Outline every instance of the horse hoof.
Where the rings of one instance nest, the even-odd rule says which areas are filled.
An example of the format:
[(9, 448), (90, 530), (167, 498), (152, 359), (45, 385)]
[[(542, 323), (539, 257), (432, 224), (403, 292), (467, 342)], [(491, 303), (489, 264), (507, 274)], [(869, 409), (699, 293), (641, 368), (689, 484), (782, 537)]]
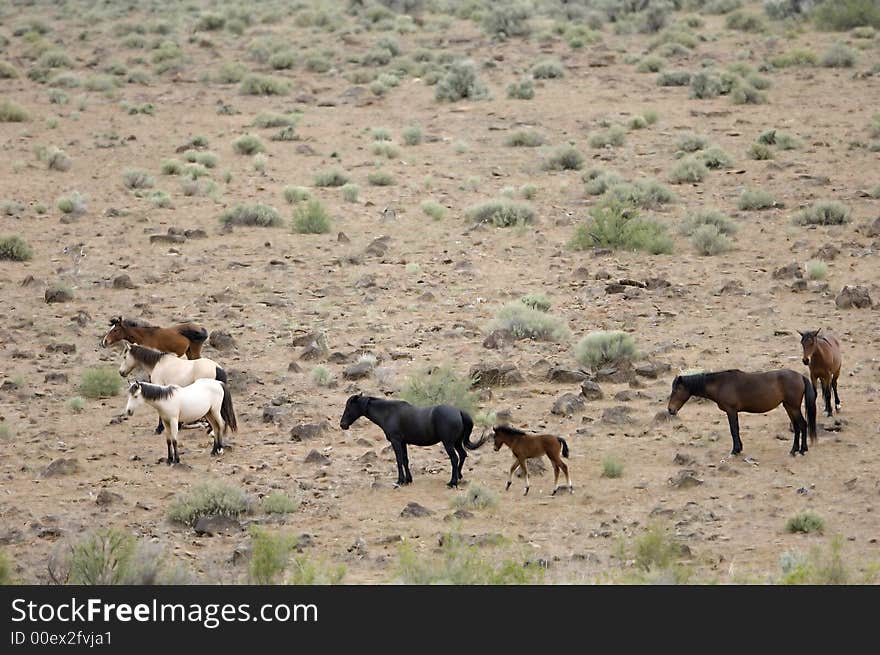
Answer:
[(524, 496), (528, 495), (529, 489), (530, 488), (526, 488), (524, 494), (523, 494)]
[(555, 496), (557, 492), (558, 489), (554, 489), (551, 494), (551, 496)]
[(508, 482), (505, 488), (505, 491), (509, 490), (510, 486), (511, 486), (511, 482)]

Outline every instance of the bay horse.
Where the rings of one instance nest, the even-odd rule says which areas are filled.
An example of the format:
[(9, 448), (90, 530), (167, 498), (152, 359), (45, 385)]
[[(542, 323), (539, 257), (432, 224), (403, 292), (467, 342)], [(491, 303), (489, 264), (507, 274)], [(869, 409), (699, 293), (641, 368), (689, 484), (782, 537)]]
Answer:
[(406, 445), (429, 446), (442, 442), (451, 462), (452, 472), (448, 487), (456, 488), (463, 475), (463, 465), (467, 456), (465, 448), (473, 450), (485, 443), (482, 439), (474, 444), (469, 438), (473, 428), (473, 421), (467, 413), (449, 405), (439, 405), (423, 407), (416, 406), (404, 401), (383, 399), (359, 394), (348, 397), (340, 423), (341, 429), (346, 430), (362, 415), (381, 428), (395, 451), (398, 474), (397, 485), (404, 485), (412, 482)]
[(192, 422), (205, 418), (211, 426), (213, 441), (212, 455), (220, 455), (223, 451), (222, 437), (229, 431), (237, 432), (237, 421), (232, 403), (231, 395), (226, 385), (220, 381), (208, 379), (199, 379), (184, 388), (176, 385), (161, 386), (139, 381), (132, 382), (128, 389), (128, 397), (125, 411), (128, 416), (132, 416), (137, 408), (144, 404), (150, 405), (157, 411), (167, 430), (166, 441), (168, 454), (166, 464), (180, 463), (177, 443), (178, 423)]
[[(118, 371), (120, 376), (126, 377), (137, 368), (142, 368), (148, 373), (151, 384), (186, 386), (193, 383), (197, 379), (215, 379), (225, 383), (228, 382), (227, 374), (217, 363), (207, 358), (191, 359), (182, 359), (170, 352), (163, 352), (127, 342), (123, 344), (123, 357)], [(164, 428), (161, 419), (156, 429), (156, 434), (161, 434)]]
[(559, 488), (558, 482), (560, 469), (564, 472), (568, 489), (573, 494), (573, 487), (567, 464), (563, 461), (563, 457), (568, 458), (569, 450), (566, 440), (558, 436), (547, 434), (529, 434), (519, 429), (507, 426), (494, 426), (493, 430), (494, 436), (494, 450), (498, 452), (503, 445), (507, 445), (513, 453), (515, 460), (509, 472), (509, 476), (505, 490), (510, 489), (513, 474), (517, 468), (521, 469), (525, 478), (525, 489), (524, 496), (528, 494), (530, 485), (526, 459), (544, 456), (549, 458), (554, 468), (554, 488), (551, 495), (555, 495)]
[(124, 319), (120, 316), (111, 318), (110, 323), (111, 328), (101, 341), (102, 348), (122, 340), (152, 348), (165, 352), (170, 352), (182, 357), (185, 353), (188, 359), (198, 359), (201, 355), (201, 349), (209, 334), (206, 329), (193, 323), (183, 323), (167, 328), (152, 326), (139, 321)]
[[(787, 412), (794, 430), (794, 443), (790, 452), (793, 457), (798, 452), (803, 455), (808, 451), (806, 439), (808, 426), (811, 443), (816, 441), (816, 391), (809, 379), (791, 369), (782, 369), (758, 373), (749, 373), (734, 369), (717, 372), (677, 376), (673, 381), (668, 404), (668, 413), (674, 416), (691, 396), (706, 398), (713, 401), (727, 414), (733, 443), (731, 454), (739, 454), (742, 450), (739, 427), (738, 412), (766, 413), (782, 404)], [(805, 403), (808, 421), (804, 419), (801, 409), (801, 400)]]
[(834, 396), (835, 408), (839, 414), (841, 403), (838, 395), (837, 384), (842, 364), (842, 357), (840, 343), (834, 336), (826, 333), (820, 336), (821, 328), (814, 331), (798, 332), (801, 337), (801, 343), (803, 350), (803, 363), (809, 367), (811, 381), (815, 388), (817, 379), (821, 381), (822, 390), (827, 416), (832, 417), (831, 398), (832, 390)]

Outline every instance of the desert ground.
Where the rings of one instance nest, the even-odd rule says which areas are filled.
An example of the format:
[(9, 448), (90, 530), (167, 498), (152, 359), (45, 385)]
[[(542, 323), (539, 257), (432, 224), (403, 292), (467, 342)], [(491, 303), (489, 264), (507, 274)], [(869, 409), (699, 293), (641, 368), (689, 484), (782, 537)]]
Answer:
[[(34, 250), (29, 261), (0, 260), (0, 416), (0, 546), (16, 582), (55, 583), (50, 565), (89, 533), (115, 528), (156, 547), (194, 582), (246, 583), (251, 524), (298, 539), (290, 566), (344, 567), (346, 584), (399, 582), (402, 547), (427, 563), (443, 557), (440, 544), (459, 534), (470, 558), (540, 568), (543, 583), (689, 582), (772, 583), (784, 579), (784, 561), (839, 556), (848, 582), (874, 581), (880, 550), (878, 264), (880, 244), (880, 126), (870, 127), (880, 104), (880, 38), (874, 32), (820, 31), (808, 18), (770, 19), (759, 1), (734, 11), (760, 17), (760, 31), (730, 28), (729, 13), (705, 13), (698, 2), (664, 15), (665, 28), (645, 33), (587, 7), (566, 19), (560, 2), (526, 2), (528, 34), (503, 36), (486, 28), (491, 3), (198, 2), (0, 2), (0, 59), (15, 72), (0, 79), (0, 100), (24, 108), (28, 120), (0, 122), (0, 236), (20, 235)], [(347, 431), (338, 429), (346, 398), (356, 392), (396, 398), (411, 380), (441, 366), (464, 378), (478, 365), (507, 366), (499, 384), (477, 383), (478, 435), (498, 416), (527, 431), (557, 433), (568, 440), (574, 490), (552, 496), (552, 469), (532, 477), (529, 496), (518, 479), (505, 491), (510, 454), (487, 445), (469, 454), (461, 488), (448, 490), (449, 462), (441, 446), (408, 449), (414, 482), (398, 489), (393, 453), (379, 428), (362, 418)], [(213, 333), (202, 353), (227, 369), (240, 428), (216, 458), (202, 429), (181, 430), (181, 465), (168, 466), (152, 409), (122, 419), (127, 390), (102, 398), (82, 397), (81, 376), (92, 367), (119, 367), (120, 350), (99, 345), (117, 315), (162, 326), (192, 320)], [(682, 369), (792, 369), (805, 373), (797, 330), (821, 328), (842, 341), (841, 413), (825, 418), (820, 395), (818, 441), (805, 456), (791, 457), (788, 419), (783, 410), (740, 416), (744, 452), (733, 457), (726, 416), (711, 402), (692, 400), (673, 418), (664, 416), (672, 380)], [(604, 196), (585, 192), (585, 174), (592, 169), (612, 170), (628, 181), (654, 178), (674, 193), (675, 200), (640, 212), (668, 227), (673, 251), (660, 254), (609, 248), (573, 249), (569, 242)], [(249, 495), (254, 508), (212, 536), (168, 519), (177, 496), (208, 480), (232, 485)], [(500, 308), (528, 294), (543, 294), (568, 333), (558, 340), (504, 339), (494, 348), (484, 346)], [(769, 82), (763, 102), (736, 104), (730, 94), (694, 99), (690, 86), (660, 86), (663, 71), (725, 71), (744, 64)], [(596, 330), (622, 330), (634, 338), (639, 356), (609, 380), (577, 362), (576, 344)], [(694, 132), (729, 155), (732, 163), (689, 183), (670, 180), (680, 137)], [(728, 251), (702, 256), (678, 228), (689, 211), (723, 211), (738, 228)], [(325, 234), (295, 233), (284, 188), (306, 187), (332, 220)], [(438, 101), (436, 91), (452, 60), (471, 60), (488, 97)], [(470, 207), (510, 195), (534, 210), (534, 222), (508, 228), (473, 221)], [(639, 566), (639, 543), (653, 529), (680, 546), (671, 568)], [(220, 216), (237, 204), (274, 206), (285, 222), (279, 226), (221, 225)], [(218, 72), (234, 66), (290, 84), (277, 95), (250, 95)], [(165, 159), (184, 159), (188, 149), (217, 155), (195, 184), (162, 170)], [(533, 80), (533, 99), (509, 98), (506, 89), (548, 58), (562, 64), (563, 78)], [(850, 220), (840, 225), (798, 225), (799, 211), (825, 201), (844, 204)], [(790, 134), (800, 147), (771, 149), (771, 159), (751, 159), (751, 145), (770, 128)], [(570, 145), (584, 156), (579, 170), (546, 170), (544, 163), (557, 147)], [(316, 175), (334, 167), (360, 188), (353, 202), (337, 187), (316, 186)], [(272, 140), (280, 128), (255, 126), (256, 116), (271, 112), (294, 120), (292, 140)], [(602, 399), (581, 397), (581, 382), (550, 379), (555, 367), (599, 383)], [(744, 211), (737, 202), (745, 189), (763, 189), (774, 198), (768, 209)], [(821, 532), (788, 532), (786, 521), (807, 510), (825, 521)], [(298, 507), (289, 513), (266, 514), (259, 500), (274, 491), (286, 494)], [(856, 56), (852, 66), (824, 66), (821, 56), (839, 41)], [(859, 307), (836, 302), (843, 287), (864, 287), (875, 304)], [(507, 147), (505, 139), (523, 128), (544, 135), (541, 147)], [(818, 62), (775, 67), (770, 60), (797, 49), (813, 51)], [(625, 128), (622, 144), (591, 147), (591, 137), (619, 124)], [(246, 133), (260, 138), (266, 152), (240, 155), (232, 142)], [(466, 495), (477, 486), (495, 502), (466, 508)], [(125, 186), (128, 170), (152, 176), (146, 189)], [(694, 43), (662, 50), (663, 37), (684, 32)], [(62, 212), (57, 200), (81, 193), (82, 211)], [(46, 291), (59, 284), (73, 293), (65, 302), (47, 302)], [(567, 392), (583, 401), (558, 414), (550, 409)], [(808, 260), (825, 260), (828, 272), (814, 280), (805, 270)], [(291, 52), (291, 67), (273, 69), (271, 53)], [(393, 185), (375, 186), (367, 180), (377, 170), (393, 175)], [(364, 56), (393, 40), (384, 65)], [(390, 152), (372, 145), (380, 127), (390, 133)], [(422, 211), (427, 200), (446, 208), (439, 221)], [(658, 120), (640, 130), (627, 125), (646, 112)], [(660, 58), (662, 72), (640, 72), (639, 62)], [(619, 478), (602, 474), (609, 457), (623, 467)], [(420, 127), (421, 141), (408, 146), (401, 133)], [(400, 515), (410, 502), (430, 510), (419, 516)], [(50, 148), (62, 149), (69, 162), (53, 166)], [(357, 361), (369, 363), (363, 377), (348, 380)], [(56, 68), (46, 53), (67, 54)]]

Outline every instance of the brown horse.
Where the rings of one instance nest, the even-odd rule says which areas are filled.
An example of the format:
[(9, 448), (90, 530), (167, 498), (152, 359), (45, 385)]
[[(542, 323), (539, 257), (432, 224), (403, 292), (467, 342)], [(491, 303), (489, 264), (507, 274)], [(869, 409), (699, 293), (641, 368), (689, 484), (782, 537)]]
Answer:
[(806, 438), (808, 424), (801, 412), (801, 400), (805, 401), (811, 442), (816, 442), (816, 390), (805, 376), (786, 368), (762, 373), (748, 373), (738, 370), (728, 370), (719, 372), (677, 376), (673, 381), (671, 394), (668, 403), (668, 413), (674, 416), (691, 396), (703, 397), (713, 401), (727, 414), (733, 443), (732, 455), (742, 452), (742, 444), (739, 433), (738, 412), (766, 413), (782, 404), (787, 412), (794, 429), (794, 444), (789, 454), (794, 455), (799, 451), (803, 456), (808, 450)]
[(529, 478), (526, 460), (530, 458), (540, 457), (546, 454), (554, 466), (554, 488), (551, 495), (555, 495), (559, 487), (558, 482), (560, 469), (564, 472), (570, 493), (574, 492), (567, 464), (561, 458), (568, 457), (569, 451), (567, 443), (563, 438), (548, 434), (528, 434), (521, 430), (507, 426), (494, 426), (494, 450), (498, 452), (503, 445), (508, 445), (516, 460), (510, 470), (506, 490), (511, 486), (513, 473), (519, 467), (525, 476), (525, 496), (529, 492)]
[(835, 403), (835, 408), (839, 414), (841, 403), (838, 395), (837, 384), (842, 364), (842, 358), (840, 345), (838, 341), (833, 335), (825, 334), (819, 335), (821, 328), (814, 331), (800, 332), (803, 351), (803, 363), (809, 367), (811, 381), (815, 388), (817, 379), (821, 381), (823, 397), (825, 401), (825, 410), (828, 417), (832, 416), (831, 399), (831, 392), (833, 391)]
[(111, 328), (101, 341), (101, 346), (106, 347), (121, 340), (124, 340), (160, 351), (173, 353), (179, 356), (186, 354), (187, 358), (193, 360), (200, 358), (202, 346), (208, 336), (207, 331), (202, 327), (192, 323), (185, 323), (166, 328), (157, 327), (131, 320), (124, 320), (121, 316), (112, 318), (110, 322)]

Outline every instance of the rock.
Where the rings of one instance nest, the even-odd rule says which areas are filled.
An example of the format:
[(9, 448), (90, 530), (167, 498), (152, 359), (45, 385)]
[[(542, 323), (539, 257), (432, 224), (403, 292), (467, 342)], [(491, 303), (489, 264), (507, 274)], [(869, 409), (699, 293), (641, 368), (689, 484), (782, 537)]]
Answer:
[[(547, 465), (545, 462), (545, 458), (541, 457), (542, 458), (533, 458), (527, 459), (526, 464), (527, 469), (530, 476), (534, 476), (541, 477), (547, 470)], [(516, 477), (523, 478), (524, 476), (521, 469), (517, 469)]]
[(102, 489), (98, 494), (96, 498), (96, 504), (100, 506), (105, 506), (124, 501), (122, 495), (110, 491), (106, 489)]
[(132, 289), (136, 288), (129, 275), (127, 274), (122, 274), (113, 278), (112, 283), (112, 288), (117, 289)]
[(322, 338), (322, 334), (318, 332), (308, 332), (310, 333), (303, 334), (293, 337), (291, 342), (291, 346), (296, 347), (307, 346)]
[[(312, 338), (301, 345), (305, 345), (300, 355), (300, 359), (307, 360), (315, 360), (327, 357), (329, 353), (325, 335), (322, 333), (312, 333), (308, 336)], [(294, 341), (299, 341), (299, 338)]]
[(801, 292), (807, 290), (807, 281), (803, 279), (797, 279), (791, 284), (790, 288), (792, 292)]
[(378, 461), (378, 457), (375, 451), (371, 450), (367, 450), (364, 454), (357, 458), (358, 462), (363, 464), (374, 463)]
[(386, 254), (390, 246), (390, 237), (386, 236), (382, 236), (374, 239), (365, 249), (364, 254), (367, 255), (382, 257)]
[(667, 410), (661, 410), (656, 413), (653, 418), (653, 423), (663, 423), (678, 420), (678, 417), (670, 414)]
[(235, 566), (249, 560), (251, 556), (251, 544), (246, 542), (238, 545), (233, 551), (229, 561)]
[(583, 371), (572, 369), (568, 369), (558, 366), (554, 366), (548, 372), (547, 377), (549, 381), (557, 383), (578, 383), (586, 380), (587, 376)]
[(657, 379), (661, 373), (665, 373), (671, 370), (671, 366), (669, 364), (660, 362), (650, 362), (637, 366), (635, 369), (635, 374), (649, 379)]
[(149, 239), (150, 243), (179, 244), (186, 242), (186, 237), (179, 234), (156, 234), (150, 235)]
[(339, 232), (337, 236), (337, 242), (342, 243), (348, 243), (350, 242), (350, 238), (343, 232)]
[(348, 354), (338, 351), (336, 351), (327, 356), (327, 360), (329, 363), (340, 364), (347, 364), (351, 362), (357, 356), (353, 354)]
[(194, 529), (197, 535), (204, 536), (213, 536), (221, 534), (229, 534), (241, 531), (242, 527), (238, 520), (233, 517), (222, 515), (214, 515), (212, 516), (203, 516), (198, 519), (194, 525)]
[(726, 282), (718, 292), (719, 295), (747, 295), (747, 292), (740, 281), (736, 280), (731, 280)]
[(875, 237), (880, 236), (880, 216), (871, 223), (865, 228), (865, 232), (866, 236), (871, 237)]
[(60, 352), (64, 354), (71, 354), (76, 352), (76, 345), (71, 343), (53, 343), (46, 346), (46, 351), (51, 353)]
[(74, 474), (82, 470), (78, 460), (74, 458), (67, 459), (63, 458), (59, 458), (50, 463), (41, 473), (41, 477), (51, 477)]
[(835, 300), (836, 306), (842, 309), (872, 307), (872, 302), (867, 288), (862, 286), (853, 286), (845, 285)]
[(293, 427), (290, 431), (290, 441), (299, 442), (316, 439), (322, 435), (328, 428), (327, 423), (305, 423)]
[(624, 362), (619, 364), (602, 368), (595, 373), (594, 379), (598, 382), (606, 382), (616, 384), (620, 384), (627, 383), (634, 379), (634, 373), (631, 363)]
[(68, 382), (68, 376), (63, 373), (47, 373), (44, 377), (44, 381), (48, 383), (59, 384), (64, 384)]
[(634, 423), (635, 419), (631, 415), (631, 409), (626, 406), (614, 406), (603, 410), (601, 420), (606, 423), (614, 425), (618, 425)]
[(581, 266), (574, 270), (572, 274), (573, 278), (579, 280), (586, 280), (590, 279), (590, 275), (589, 270), (585, 267)]
[(618, 392), (614, 394), (613, 398), (618, 401), (623, 402), (630, 402), (636, 398), (635, 393), (629, 389), (625, 389)]
[(566, 393), (556, 399), (550, 411), (555, 415), (569, 416), (573, 414), (581, 412), (585, 409), (585, 404), (581, 396), (570, 393)]
[(433, 511), (415, 502), (409, 502), (399, 515), (402, 517), (426, 517), (434, 514)]
[(507, 363), (503, 363), (495, 364), (483, 362), (472, 367), (469, 373), (469, 377), (474, 379), (474, 386), (499, 386), (517, 384), (524, 382), (523, 376), (513, 364)]
[(826, 261), (833, 261), (841, 252), (839, 248), (832, 244), (825, 244), (814, 253), (814, 258)]
[(645, 288), (648, 290), (654, 290), (666, 288), (670, 287), (671, 283), (667, 279), (663, 278), (651, 277), (645, 281)]
[(673, 459), (673, 463), (680, 466), (687, 466), (691, 465), (695, 463), (695, 459), (691, 456), (687, 454), (676, 453)]
[(363, 275), (356, 280), (353, 287), (363, 289), (376, 287), (376, 275), (371, 273)]
[(515, 341), (513, 334), (507, 330), (498, 329), (491, 332), (484, 340), (482, 346), (488, 349), (499, 349)]
[(208, 237), (207, 232), (199, 227), (195, 229), (188, 229), (184, 230), (184, 236), (188, 239), (203, 239)]
[(304, 460), (304, 463), (312, 464), (325, 465), (330, 464), (330, 459), (326, 456), (314, 449), (312, 449), (307, 455)]
[(682, 469), (676, 476), (669, 478), (668, 483), (672, 487), (680, 489), (685, 489), (694, 487), (703, 484), (703, 480), (699, 479), (696, 472), (692, 469)]
[(279, 423), (287, 413), (287, 410), (281, 407), (270, 405), (263, 407), (261, 420), (265, 423)]
[(236, 348), (236, 343), (234, 338), (227, 332), (218, 330), (214, 330), (210, 334), (208, 342), (212, 347), (220, 351), (224, 351)]
[(12, 527), (4, 528), (0, 533), (0, 545), (8, 545), (18, 543), (25, 541), (25, 536), (19, 529)]
[(605, 286), (605, 294), (616, 294), (623, 293), (627, 290), (627, 286), (619, 283), (611, 283)]
[(343, 378), (347, 380), (358, 380), (366, 378), (370, 376), (373, 370), (373, 364), (368, 361), (362, 361), (349, 366), (343, 370)]
[(56, 287), (52, 287), (45, 290), (44, 297), (45, 303), (62, 303), (67, 302), (73, 299), (73, 295), (72, 291), (66, 288)]
[(581, 384), (581, 395), (587, 400), (601, 400), (604, 395), (599, 385), (595, 382), (591, 380), (584, 380)]
[(794, 262), (786, 266), (781, 267), (775, 270), (772, 275), (773, 279), (784, 279), (794, 277), (799, 278), (803, 278), (803, 271), (801, 266), (798, 262)]
[(287, 367), (288, 372), (295, 373), (301, 373), (302, 369), (295, 361), (291, 361), (288, 365), (288, 369)]

